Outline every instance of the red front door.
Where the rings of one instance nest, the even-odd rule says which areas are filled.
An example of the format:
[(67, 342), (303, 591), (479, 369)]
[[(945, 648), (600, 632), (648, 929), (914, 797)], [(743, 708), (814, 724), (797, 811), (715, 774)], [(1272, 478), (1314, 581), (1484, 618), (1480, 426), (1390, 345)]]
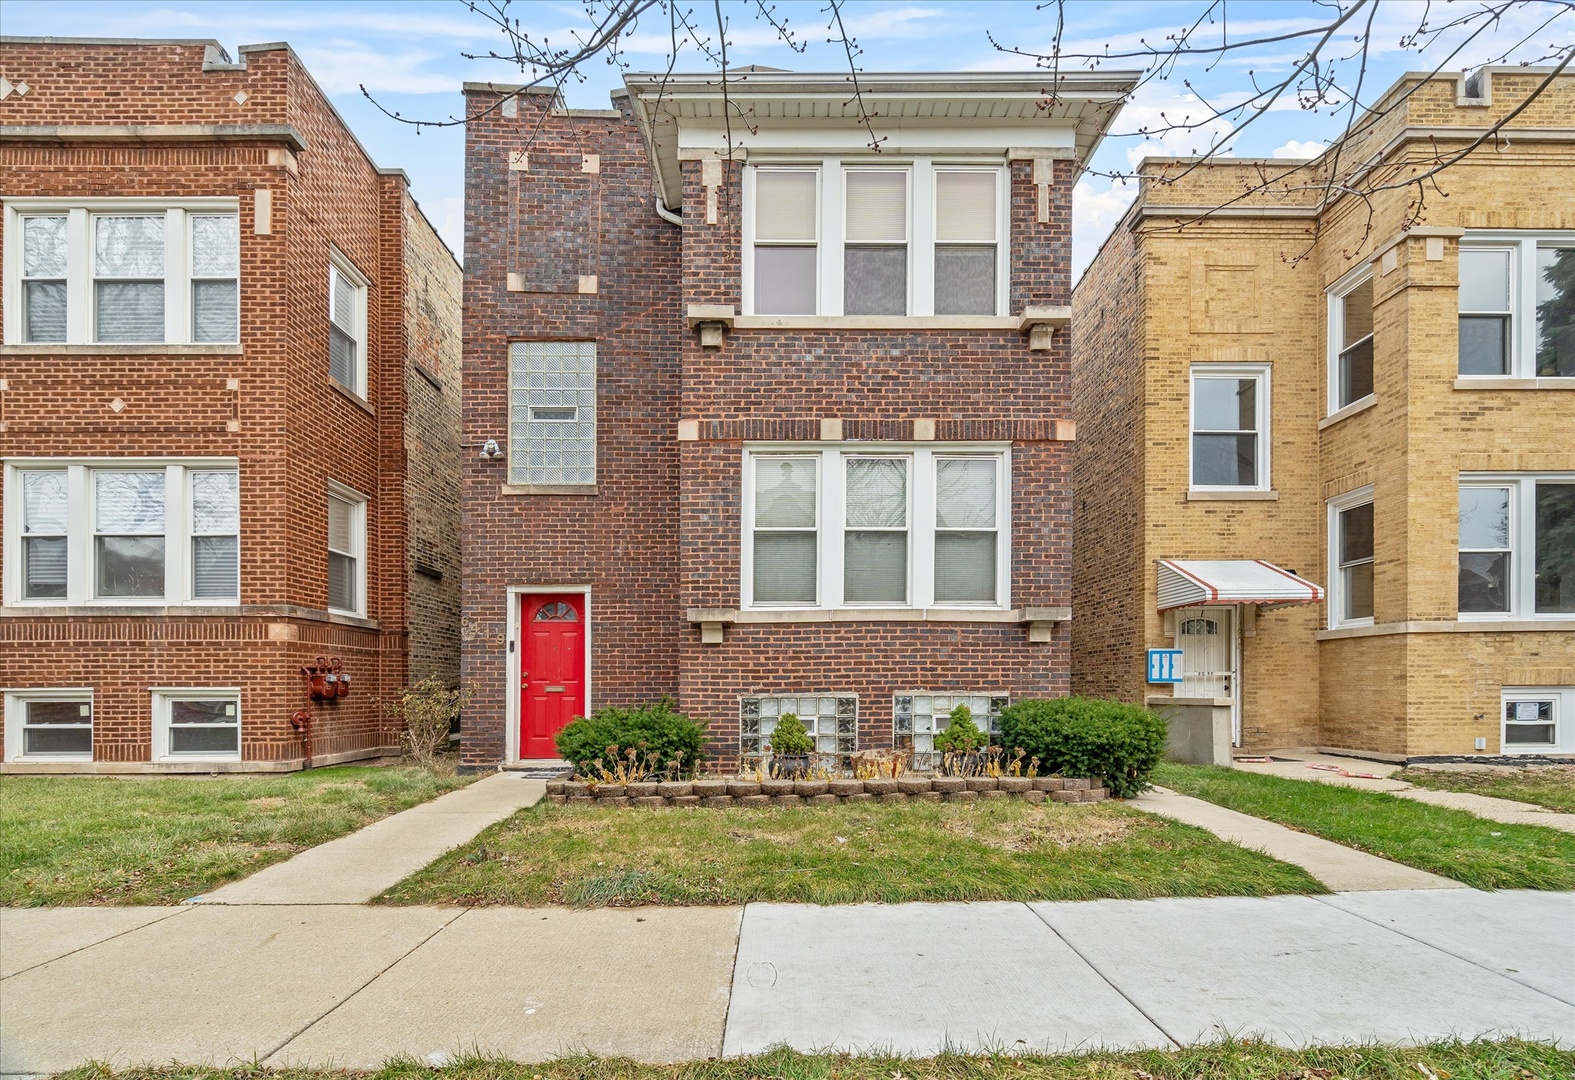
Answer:
[(558, 758), (553, 736), (576, 716), (583, 714), (585, 698), (586, 643), (585, 624), (585, 596), (581, 594), (540, 594), (521, 597), (521, 655), (520, 758), (525, 759)]

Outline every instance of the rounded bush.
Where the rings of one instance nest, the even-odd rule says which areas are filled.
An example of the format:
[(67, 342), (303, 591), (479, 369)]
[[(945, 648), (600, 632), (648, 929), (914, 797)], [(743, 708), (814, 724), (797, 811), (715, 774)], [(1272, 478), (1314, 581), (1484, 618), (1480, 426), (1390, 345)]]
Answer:
[(973, 720), (971, 710), (966, 704), (960, 704), (951, 709), (949, 726), (933, 735), (933, 748), (943, 753), (972, 754), (987, 744), (988, 738)]
[(561, 757), (575, 765), (577, 774), (592, 774), (598, 764), (612, 770), (619, 764), (628, 762), (628, 751), (633, 748), (638, 771), (649, 774), (662, 772), (675, 762), (683, 774), (692, 774), (702, 757), (704, 730), (701, 724), (675, 711), (672, 699), (664, 697), (660, 702), (627, 708), (608, 707), (595, 710), (590, 717), (577, 717), (556, 735), (555, 744)]
[(1002, 743), (1011, 753), (1020, 748), (1030, 757), (1039, 757), (1042, 771), (1070, 777), (1100, 778), (1115, 797), (1130, 798), (1146, 790), (1153, 769), (1163, 756), (1169, 731), (1165, 720), (1146, 708), (1119, 702), (1083, 698), (1022, 700), (1007, 707), (1001, 714)]
[(769, 738), (770, 751), (775, 756), (803, 756), (815, 751), (815, 743), (800, 719), (793, 713), (786, 713), (781, 715)]

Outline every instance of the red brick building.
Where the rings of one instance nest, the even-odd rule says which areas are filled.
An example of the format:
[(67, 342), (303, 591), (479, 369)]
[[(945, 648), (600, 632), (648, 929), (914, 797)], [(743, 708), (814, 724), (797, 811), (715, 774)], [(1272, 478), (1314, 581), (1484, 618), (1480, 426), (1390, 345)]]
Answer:
[(463, 671), (478, 695), (465, 720), (464, 761), (477, 768), (555, 756), (551, 736), (576, 713), (671, 695), (683, 711), (708, 723), (711, 757), (728, 764), (757, 755), (781, 713), (798, 713), (824, 752), (911, 745), (923, 766), (932, 733), (958, 701), (986, 723), (1011, 699), (1068, 692), (1070, 595), (1069, 318), (1071, 189), (1132, 82), (1126, 75), (1067, 76), (1051, 107), (1039, 75), (872, 75), (859, 80), (880, 150), (875, 153), (844, 76), (747, 72), (723, 90), (714, 76), (631, 77), (608, 111), (565, 110), (551, 93), (490, 85), (467, 86)]
[[(398, 742), (381, 700), (413, 676), (458, 674), (458, 550), (459, 268), (409, 196), (405, 175), (374, 164), (286, 44), (243, 46), (235, 63), (214, 42), (10, 39), (0, 41), (0, 232), (4, 261), (0, 359), (0, 538), (0, 662), (6, 771), (166, 771), (283, 770), (377, 755)], [(332, 696), (310, 701), (302, 667), (338, 657)], [(291, 717), (309, 711), (309, 745)]]

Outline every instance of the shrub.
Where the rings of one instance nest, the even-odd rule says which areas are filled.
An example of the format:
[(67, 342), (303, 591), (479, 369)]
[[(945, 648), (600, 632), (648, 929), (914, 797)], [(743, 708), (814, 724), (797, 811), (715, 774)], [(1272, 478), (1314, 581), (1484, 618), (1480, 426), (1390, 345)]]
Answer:
[(966, 704), (960, 704), (951, 709), (949, 726), (934, 735), (933, 744), (935, 750), (944, 753), (972, 753), (980, 749), (987, 741), (986, 735), (972, 719), (971, 709)]
[(701, 759), (704, 734), (703, 725), (675, 711), (673, 701), (665, 696), (659, 702), (627, 708), (607, 707), (595, 710), (590, 717), (577, 717), (556, 735), (555, 744), (561, 757), (574, 764), (580, 775), (596, 775), (603, 769), (615, 773), (630, 766), (628, 751), (632, 750), (641, 776), (671, 770), (691, 775)]
[(815, 743), (798, 717), (792, 713), (785, 713), (779, 719), (769, 739), (772, 755), (777, 756), (798, 756), (810, 754), (815, 751)]
[(451, 688), (438, 678), (430, 676), (398, 691), (395, 700), (385, 705), (387, 712), (403, 721), (401, 740), (403, 751), (419, 766), (430, 769), (434, 766), (437, 754), (447, 742), (453, 721), (470, 701), (471, 692), (465, 689)]
[(1039, 758), (1045, 771), (1072, 777), (1101, 777), (1113, 796), (1127, 799), (1146, 790), (1151, 772), (1163, 755), (1168, 735), (1166, 722), (1150, 710), (1120, 702), (1081, 698), (1022, 701), (1009, 705), (1001, 714), (1003, 745)]

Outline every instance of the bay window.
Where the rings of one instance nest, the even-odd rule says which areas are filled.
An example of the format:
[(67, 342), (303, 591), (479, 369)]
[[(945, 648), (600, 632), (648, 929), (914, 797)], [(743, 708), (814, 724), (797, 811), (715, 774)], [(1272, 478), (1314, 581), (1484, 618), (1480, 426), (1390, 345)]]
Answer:
[(1524, 618), (1575, 619), (1575, 474), (1462, 474), (1459, 495), (1458, 546), (1458, 608), (1461, 619)]
[(1334, 412), (1370, 396), (1374, 391), (1373, 352), (1374, 338), (1374, 286), (1370, 270), (1364, 269), (1361, 278), (1354, 284), (1341, 284), (1330, 296), (1329, 338), (1331, 349), (1329, 412)]
[(831, 449), (763, 448), (746, 451), (742, 588), (745, 608), (1006, 607), (1009, 592), (1008, 451), (970, 446), (882, 450), (850, 445)]
[(1463, 377), (1575, 378), (1575, 232), (1544, 233), (1518, 232), (1472, 232), (1461, 240), (1459, 255), (1459, 375)]

